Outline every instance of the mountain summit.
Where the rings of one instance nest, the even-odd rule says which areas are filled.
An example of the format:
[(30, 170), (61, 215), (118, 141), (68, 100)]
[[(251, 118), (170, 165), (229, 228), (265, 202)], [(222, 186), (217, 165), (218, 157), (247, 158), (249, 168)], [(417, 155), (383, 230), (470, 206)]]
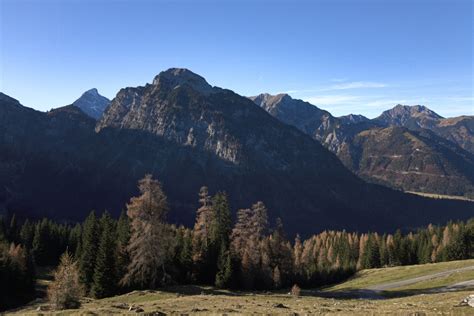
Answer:
[(97, 88), (93, 88), (81, 94), (81, 97), (76, 100), (73, 105), (81, 109), (85, 113), (91, 117), (97, 120), (100, 118), (103, 112), (110, 102), (110, 100), (103, 96), (99, 94)]
[(443, 119), (443, 117), (426, 107), (421, 105), (417, 105), (411, 106), (398, 104), (393, 108), (389, 110), (385, 111), (378, 117), (375, 120), (385, 125), (390, 126), (401, 126), (414, 129), (417, 128), (428, 128), (432, 127), (436, 124), (438, 120)]
[(212, 86), (208, 84), (206, 80), (202, 77), (185, 68), (171, 68), (167, 70), (162, 72), (155, 77), (153, 81), (153, 85), (158, 86), (165, 86), (170, 89), (176, 88), (180, 86), (187, 85), (191, 87), (195, 90), (201, 93), (207, 94), (211, 93), (216, 90)]

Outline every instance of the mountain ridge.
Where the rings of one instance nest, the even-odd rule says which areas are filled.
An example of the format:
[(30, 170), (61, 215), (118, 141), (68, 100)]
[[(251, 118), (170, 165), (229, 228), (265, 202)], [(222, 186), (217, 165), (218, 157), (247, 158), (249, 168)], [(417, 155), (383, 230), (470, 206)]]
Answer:
[[(151, 173), (162, 182), (171, 207), (170, 218), (173, 223), (192, 225), (198, 204), (197, 194), (201, 186), (207, 185), (212, 192), (227, 191), (232, 210), (248, 207), (260, 199), (267, 205), (271, 222), (280, 216), (291, 234), (298, 232), (304, 235), (325, 229), (348, 228), (359, 230), (387, 231), (392, 229), (467, 218), (474, 204), (463, 201), (433, 200), (403, 193), (365, 182), (346, 169), (337, 157), (309, 136), (296, 128), (280, 122), (250, 100), (229, 90), (213, 87), (211, 93), (200, 79), (188, 74), (183, 78), (166, 78), (181, 73), (173, 70), (146, 86), (122, 88), (97, 123), (73, 107), (65, 107), (45, 113), (0, 103), (0, 117), (5, 123), (0, 131), (0, 151), (7, 154), (0, 156), (0, 205), (6, 210), (22, 210), (25, 214), (46, 215), (68, 219), (80, 219), (92, 209), (100, 211), (106, 209), (117, 215), (131, 196), (136, 194), (136, 182), (147, 173)], [(24, 122), (33, 128), (21, 128), (15, 121)]]
[[(469, 137), (469, 131), (456, 133), (455, 129), (449, 129), (457, 124), (469, 124), (471, 117), (450, 118), (446, 119), (424, 106), (415, 106), (397, 105), (393, 108), (384, 112), (378, 117), (371, 120), (362, 116), (351, 115), (340, 117), (332, 117), (329, 113), (309, 103), (289, 97), (284, 101), (266, 93), (265, 98), (249, 97), (258, 105), (283, 122), (296, 127), (324, 145), (339, 157), (347, 167), (366, 180), (405, 190), (415, 191), (419, 188), (422, 192), (452, 195), (462, 194), (473, 197), (474, 180), (471, 176), (474, 165), (470, 154), (463, 152), (462, 148), (469, 151), (469, 142), (473, 141), (474, 136)], [(398, 166), (399, 170), (382, 169), (374, 170), (374, 161), (368, 163), (367, 158), (376, 155), (387, 157), (383, 163), (388, 167), (392, 150), (398, 149), (404, 153), (402, 160), (415, 156), (421, 169), (435, 167), (440, 177), (450, 176), (443, 171), (442, 164), (454, 174), (451, 182), (439, 181), (434, 177), (427, 179), (421, 171), (418, 177), (413, 174), (409, 175), (407, 167), (411, 163), (407, 160), (403, 163), (397, 162), (391, 166)], [(451, 157), (448, 159), (441, 159), (436, 164), (428, 163), (428, 156), (424, 156), (425, 163), (419, 160), (419, 148), (413, 148), (407, 143), (400, 140), (407, 131), (418, 132), (428, 135), (428, 131), (434, 134), (427, 137), (433, 140), (435, 136), (440, 137), (435, 141), (429, 141), (429, 151), (433, 157)], [(459, 166), (453, 169), (449, 159), (456, 161), (461, 160), (466, 162), (464, 167)], [(464, 173), (468, 175), (462, 181), (465, 190), (455, 183), (458, 176)], [(406, 131), (399, 129), (390, 129), (391, 138), (381, 131), (385, 128), (399, 127), (408, 129)], [(374, 143), (377, 137), (384, 146), (385, 154), (381, 152)], [(325, 124), (325, 120), (321, 114), (325, 112), (331, 119), (331, 124)], [(292, 109), (284, 111), (280, 109), (288, 109), (287, 103), (292, 103)], [(361, 158), (366, 162), (364, 166), (359, 165)], [(446, 125), (446, 130), (444, 134), (439, 131)], [(366, 138), (368, 134), (371, 138), (369, 143)], [(453, 145), (461, 148), (453, 150)], [(370, 134), (363, 131), (373, 131)], [(382, 161), (377, 162), (381, 167)], [(409, 155), (408, 148), (412, 149)], [(410, 137), (416, 138), (415, 134)]]

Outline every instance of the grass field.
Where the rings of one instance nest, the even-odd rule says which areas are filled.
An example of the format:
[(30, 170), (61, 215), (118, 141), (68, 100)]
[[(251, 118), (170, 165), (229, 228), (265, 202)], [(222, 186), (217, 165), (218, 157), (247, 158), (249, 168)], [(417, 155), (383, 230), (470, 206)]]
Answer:
[[(456, 291), (437, 293), (429, 291), (455, 283), (474, 279), (473, 269), (459, 273), (448, 271), (474, 266), (474, 260), (466, 260), (443, 263), (367, 270), (361, 271), (349, 280), (340, 284), (322, 289), (308, 289), (302, 291), (302, 296), (297, 297), (286, 294), (286, 291), (261, 293), (235, 292), (215, 289), (211, 287), (189, 286), (181, 286), (168, 288), (157, 291), (135, 291), (127, 294), (99, 300), (84, 298), (81, 310), (61, 311), (62, 315), (80, 314), (84, 315), (137, 314), (135, 310), (129, 311), (130, 307), (143, 310), (140, 314), (153, 313), (159, 316), (158, 312), (175, 315), (190, 315), (194, 314), (209, 315), (238, 314), (277, 315), (323, 315), (327, 314), (346, 315), (474, 315), (474, 308), (457, 306), (461, 300), (470, 294), (474, 294), (474, 288), (466, 288)], [(392, 282), (408, 280), (446, 271), (450, 272), (440, 277), (423, 281), (404, 288), (395, 288), (384, 292), (386, 299), (363, 299), (340, 294), (349, 291), (363, 291), (368, 288)], [(39, 299), (15, 311), (16, 313), (33, 315), (42, 314), (54, 314), (44, 300)]]
[[(444, 271), (474, 266), (474, 259), (466, 260), (446, 262), (431, 264), (416, 265), (364, 270), (360, 271), (347, 281), (325, 289), (327, 291), (336, 291), (362, 289), (380, 284), (393, 282), (432, 274)], [(449, 277), (445, 278), (444, 282), (437, 279), (438, 284), (433, 283), (433, 287), (444, 286), (467, 280), (474, 279), (473, 271), (458, 273), (454, 273)], [(430, 288), (430, 281), (426, 281), (415, 284), (417, 287), (426, 289)]]

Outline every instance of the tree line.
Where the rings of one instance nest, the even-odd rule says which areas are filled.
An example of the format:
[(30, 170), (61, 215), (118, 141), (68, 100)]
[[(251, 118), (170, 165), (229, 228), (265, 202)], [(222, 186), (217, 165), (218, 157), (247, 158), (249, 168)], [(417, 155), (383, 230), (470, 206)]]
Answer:
[(84, 222), (73, 225), (57, 223), (47, 219), (35, 222), (27, 220), (20, 224), (15, 217), (0, 219), (0, 307), (26, 300), (34, 293), (35, 267), (58, 265), (62, 253), (67, 253), (56, 273), (58, 279), (68, 274), (80, 284), (80, 293), (98, 298), (107, 297), (135, 289), (150, 289), (172, 284), (212, 284), (219, 288), (254, 290), (278, 289), (296, 284), (307, 287), (313, 287), (341, 281), (361, 269), (474, 258), (474, 220), (463, 222), (451, 222), (444, 226), (429, 226), (407, 234), (398, 231), (394, 234), (362, 233), (351, 233), (344, 231), (326, 231), (302, 240), (298, 234), (292, 242), (286, 236), (282, 221), (278, 219), (270, 226), (266, 208), (263, 202), (257, 202), (249, 208), (238, 210), (234, 224), (226, 193), (218, 192), (212, 197), (205, 186), (199, 190), (199, 207), (196, 212), (195, 226), (191, 229), (168, 223), (166, 219), (169, 209), (166, 197), (159, 182), (148, 175), (139, 181), (139, 196), (132, 197), (125, 210), (116, 221), (107, 211), (99, 216), (92, 211)]

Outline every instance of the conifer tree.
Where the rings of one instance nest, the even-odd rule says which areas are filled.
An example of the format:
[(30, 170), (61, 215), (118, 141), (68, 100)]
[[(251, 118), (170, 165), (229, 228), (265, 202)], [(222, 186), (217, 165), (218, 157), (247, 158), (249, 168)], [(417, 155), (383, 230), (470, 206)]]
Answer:
[(221, 247), (218, 260), (218, 270), (216, 276), (216, 280), (215, 285), (219, 288), (224, 288), (232, 286), (233, 269), (232, 260), (229, 249), (228, 245), (221, 244)]
[(80, 251), (80, 249), (78, 250), (81, 244), (82, 232), (82, 226), (78, 223), (71, 229), (70, 230), (68, 236), (68, 252), (69, 252), (74, 255), (75, 259), (80, 257), (76, 256), (76, 252), (79, 255)]
[(302, 276), (303, 270), (302, 256), (303, 252), (303, 247), (300, 236), (301, 235), (297, 234), (295, 239), (294, 252), (294, 271), (298, 279)]
[(20, 232), (20, 228), (18, 224), (17, 218), (15, 213), (14, 213), (11, 218), (9, 227), (8, 232), (8, 238), (11, 242), (18, 243), (19, 243), (20, 239), (20, 235), (19, 237)]
[(177, 253), (179, 265), (181, 269), (181, 276), (184, 281), (187, 282), (191, 281), (192, 277), (192, 267), (193, 263), (192, 250), (192, 234), (190, 230), (185, 228), (181, 227), (182, 233), (182, 244), (179, 253)]
[(84, 289), (79, 280), (79, 271), (77, 266), (77, 262), (75, 262), (70, 254), (66, 252), (66, 253), (62, 255), (59, 266), (54, 273), (54, 281), (48, 286), (48, 297), (50, 301), (55, 309), (61, 309), (78, 308), (80, 305), (80, 299), (84, 294)]
[(230, 250), (230, 243), (229, 238), (232, 227), (231, 214), (226, 194), (219, 191), (214, 197), (212, 201), (213, 218), (210, 229), (210, 248), (212, 252), (216, 254), (217, 262), (215, 280), (217, 286), (222, 287), (227, 286), (230, 282), (232, 276), (232, 272)]
[(35, 233), (32, 244), (33, 250), (33, 254), (37, 265), (42, 266), (52, 264), (51, 248), (51, 236), (50, 223), (44, 218), (42, 221), (36, 224), (35, 229)]
[(212, 199), (208, 192), (208, 188), (204, 186), (200, 188), (199, 199), (200, 206), (196, 213), (196, 219), (193, 231), (192, 246), (192, 257), (194, 265), (193, 278), (195, 281), (207, 283), (211, 283), (215, 275), (215, 268), (212, 268), (215, 258), (211, 258), (212, 256), (210, 246), (210, 232), (213, 219)]
[(281, 275), (280, 271), (279, 266), (276, 266), (273, 271), (273, 284), (275, 289), (277, 289), (281, 287), (282, 283), (281, 279)]
[(31, 249), (33, 245), (33, 241), (35, 233), (35, 225), (32, 223), (27, 219), (26, 219), (21, 228), (20, 233), (20, 238), (22, 243), (26, 248)]
[(167, 276), (165, 266), (166, 261), (173, 246), (171, 232), (165, 221), (166, 215), (168, 209), (167, 200), (159, 182), (153, 179), (151, 175), (146, 175), (139, 183), (140, 196), (132, 198), (127, 206), (127, 214), (130, 219), (131, 231), (131, 235), (130, 242), (127, 248), (129, 252), (131, 261), (128, 267), (127, 273), (122, 280), (122, 284), (127, 285), (136, 285), (140, 287), (155, 288), (166, 281)]
[(87, 292), (89, 291), (93, 281), (94, 272), (98, 249), (100, 232), (99, 233), (100, 228), (94, 211), (92, 211), (86, 219), (83, 225), (82, 234), (81, 252), (81, 256), (79, 260), (80, 276), (80, 280), (84, 285)]
[(126, 212), (122, 211), (117, 224), (117, 265), (116, 263), (117, 269), (117, 277), (120, 281), (124, 277), (127, 271), (127, 268), (130, 263), (130, 257), (127, 248), (130, 238), (130, 225), (128, 215), (127, 217)]
[(101, 236), (96, 261), (93, 278), (93, 283), (91, 288), (91, 292), (94, 297), (99, 298), (107, 297), (112, 295), (115, 293), (117, 286), (117, 272), (115, 263), (116, 261), (116, 236), (113, 221), (108, 212), (104, 212), (100, 220), (101, 232)]
[(380, 267), (380, 250), (378, 242), (376, 236), (373, 234), (369, 234), (363, 259), (363, 267), (367, 269), (368, 268), (375, 268)]

